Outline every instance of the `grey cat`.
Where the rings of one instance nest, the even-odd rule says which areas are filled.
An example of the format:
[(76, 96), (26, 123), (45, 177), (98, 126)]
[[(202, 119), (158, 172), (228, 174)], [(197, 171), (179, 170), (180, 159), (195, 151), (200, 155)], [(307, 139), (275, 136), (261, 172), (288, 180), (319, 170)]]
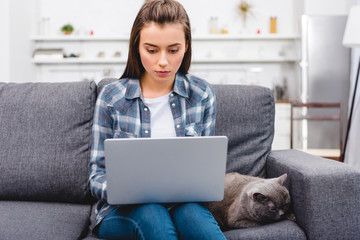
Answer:
[(287, 177), (287, 173), (277, 178), (266, 179), (244, 175), (237, 173), (227, 173), (225, 179), (225, 185), (224, 198), (222, 201), (209, 203), (207, 206), (219, 224), (222, 230), (253, 227), (258, 226), (273, 221), (275, 221), (286, 218), (295, 221), (295, 218), (293, 214), (289, 213), (290, 203), (290, 196), (288, 191), (283, 185)]

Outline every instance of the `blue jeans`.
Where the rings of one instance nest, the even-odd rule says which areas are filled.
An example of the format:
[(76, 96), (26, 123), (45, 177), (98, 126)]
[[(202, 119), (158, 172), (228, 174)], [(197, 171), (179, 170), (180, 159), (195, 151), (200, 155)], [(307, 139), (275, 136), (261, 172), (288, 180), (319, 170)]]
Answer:
[(108, 239), (133, 239), (150, 240), (148, 239), (165, 240), (182, 239), (189, 240), (193, 239), (200, 240), (224, 240), (226, 239), (214, 218), (207, 208), (197, 203), (184, 203), (174, 206), (170, 211), (164, 206), (160, 204), (129, 205), (125, 206), (121, 206), (108, 214), (103, 220), (98, 230), (98, 237)]

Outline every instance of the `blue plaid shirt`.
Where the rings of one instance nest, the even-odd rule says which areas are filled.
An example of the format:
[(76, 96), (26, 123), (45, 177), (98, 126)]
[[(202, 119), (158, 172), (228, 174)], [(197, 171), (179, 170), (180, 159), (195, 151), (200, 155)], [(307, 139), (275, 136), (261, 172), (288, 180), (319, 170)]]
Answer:
[[(104, 153), (104, 139), (111, 138), (151, 137), (150, 110), (143, 102), (139, 79), (121, 79), (104, 87), (97, 99), (94, 114), (92, 133), (92, 143), (90, 165), (90, 175), (89, 179), (91, 194), (99, 200), (96, 207), (96, 225), (98, 225), (109, 212), (117, 206), (107, 204), (107, 186)], [(215, 119), (215, 108), (216, 104), (214, 91), (210, 84), (203, 80), (191, 75), (183, 75), (177, 74), (175, 80), (173, 91), (171, 92), (169, 101), (174, 121), (176, 136), (205, 136), (214, 135)]]

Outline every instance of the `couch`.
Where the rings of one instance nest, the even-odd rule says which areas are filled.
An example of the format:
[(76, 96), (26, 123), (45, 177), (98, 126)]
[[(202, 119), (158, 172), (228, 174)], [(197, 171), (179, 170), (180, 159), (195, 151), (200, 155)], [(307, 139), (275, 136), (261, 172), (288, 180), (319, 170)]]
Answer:
[[(105, 79), (97, 85), (93, 82), (33, 83), (0, 83), (0, 240), (7, 240), (39, 240), (44, 239), (49, 240), (98, 239), (91, 235), (89, 229), (94, 220), (94, 200), (90, 193), (88, 183), (92, 117), (97, 94), (104, 85), (117, 79)], [(276, 177), (284, 173), (289, 174), (285, 184), (290, 192), (297, 221), (283, 221), (254, 228), (226, 231), (225, 235), (229, 240), (243, 239), (360, 239), (360, 173), (343, 163), (325, 159), (294, 150), (271, 151), (271, 146), (274, 133), (274, 100), (270, 89), (256, 86), (246, 86), (214, 85), (217, 97), (217, 116), (216, 135), (227, 135), (229, 139), (227, 166), (227, 172), (237, 171), (243, 174), (264, 177)]]

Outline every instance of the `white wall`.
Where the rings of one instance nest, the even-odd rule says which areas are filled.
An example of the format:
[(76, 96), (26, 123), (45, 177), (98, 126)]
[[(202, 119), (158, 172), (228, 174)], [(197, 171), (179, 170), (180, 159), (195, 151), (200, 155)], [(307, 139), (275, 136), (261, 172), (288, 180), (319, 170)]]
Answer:
[[(39, 5), (37, 20), (38, 21), (43, 17), (50, 17), (51, 23), (51, 34), (59, 34), (61, 26), (69, 22), (73, 24), (77, 30), (83, 32), (87, 30), (94, 30), (95, 35), (115, 35), (121, 34), (128, 35), (133, 21), (137, 12), (145, 0), (133, 0), (130, 2), (126, 0), (108, 0), (104, 1), (90, 0), (55, 0), (51, 1), (43, 0), (37, 0)], [(298, 33), (298, 19), (301, 14), (342, 15), (348, 14), (349, 6), (356, 0), (247, 0), (253, 6), (252, 10), (253, 14), (249, 16), (247, 25), (249, 33), (254, 33), (259, 29), (264, 33), (268, 33), (269, 29), (269, 20), (270, 16), (277, 16), (278, 22), (278, 32), (288, 34)], [(212, 1), (206, 0), (178, 0), (186, 9), (191, 20), (193, 30), (195, 34), (206, 34), (209, 30), (209, 21), (210, 17), (218, 17), (218, 22), (219, 28), (226, 26), (230, 33), (237, 34), (243, 30), (243, 22), (237, 7), (241, 0)], [(14, 0), (21, 1), (27, 2), (24, 0)]]
[(30, 37), (33, 33), (36, 18), (37, 4), (36, 0), (9, 0), (9, 44), (10, 48), (9, 57), (10, 81), (15, 82), (34, 81), (35, 77), (35, 66), (31, 65), (32, 51), (33, 51), (31, 42)]
[[(200, 34), (208, 33), (209, 25), (208, 24), (210, 17), (218, 17), (219, 25), (220, 28), (225, 25), (229, 30), (230, 33), (237, 34), (242, 31), (243, 25), (242, 17), (239, 13), (238, 8), (239, 0), (214, 1), (202, 0), (179, 0), (183, 5), (187, 11), (192, 23), (195, 33)], [(249, 33), (255, 34), (258, 28), (264, 33), (269, 33), (270, 20), (270, 16), (277, 16), (278, 28), (278, 33), (292, 34), (294, 29), (293, 6), (294, 0), (249, 0), (248, 2), (253, 6), (252, 11), (253, 15), (250, 15), (247, 21), (247, 25)]]
[[(99, 35), (120, 34), (128, 35), (133, 21), (144, 0), (133, 0), (130, 2), (127, 0), (109, 0), (105, 1), (89, 0), (80, 0), (76, 1), (70, 0), (53, 1), (43, 0), (39, 0), (39, 14), (38, 19), (45, 17), (50, 17), (52, 29), (50, 34), (60, 34), (59, 28), (68, 22), (73, 24), (75, 28), (82, 31), (93, 30), (95, 34)], [(238, 34), (242, 29), (242, 19), (238, 11), (239, 0), (214, 1), (204, 0), (179, 0), (183, 5), (187, 11), (191, 21), (194, 34), (208, 34), (209, 22), (210, 17), (218, 17), (219, 27), (226, 26), (231, 33)], [(249, 0), (253, 6), (253, 15), (248, 18), (248, 26), (250, 33), (255, 33), (257, 29), (261, 29), (264, 33), (268, 33), (269, 29), (269, 20), (270, 16), (278, 16), (278, 29), (279, 33), (293, 33), (294, 25), (292, 8), (294, 0)]]
[(304, 8), (305, 14), (312, 15), (347, 15), (349, 11), (350, 6), (353, 4), (354, 0), (304, 0)]
[[(8, 68), (13, 82), (30, 81), (36, 81), (36, 66), (31, 63), (31, 57), (33, 53), (33, 42), (29, 41), (30, 36), (39, 34), (40, 30), (40, 20), (45, 17), (50, 18), (50, 35), (56, 35), (61, 34), (60, 29), (64, 24), (70, 23), (74, 25), (75, 29), (75, 34), (83, 34), (93, 30), (95, 35), (129, 35), (133, 21), (144, 0), (108, 0), (104, 1), (90, 0), (54, 0), (50, 1), (46, 0), (7, 0), (10, 9), (9, 20), (10, 29), (9, 32), (10, 40), (8, 45), (10, 45), (9, 64)], [(191, 20), (194, 35), (198, 35), (207, 34), (209, 30), (209, 21), (210, 17), (218, 17), (219, 28), (224, 26), (228, 29), (230, 34), (238, 34), (243, 31), (243, 24), (242, 19), (238, 12), (238, 5), (241, 0), (212, 1), (204, 0), (178, 0), (183, 4), (187, 11)], [(256, 32), (258, 28), (264, 33), (269, 33), (269, 20), (270, 16), (278, 16), (278, 33), (287, 34), (294, 34), (294, 29), (293, 4), (298, 0), (249, 0), (254, 7), (253, 10), (254, 15), (249, 17), (246, 32), (250, 34)]]
[[(51, 33), (58, 34), (61, 26), (69, 22), (74, 24), (75, 28), (82, 31), (93, 30), (96, 35), (116, 35), (121, 34), (128, 35), (133, 21), (137, 12), (144, 0), (107, 0), (103, 1), (93, 0), (11, 0), (0, 0), (0, 24), (2, 31), (0, 41), (0, 65), (4, 79), (9, 79), (14, 82), (34, 80), (36, 75), (35, 67), (31, 62), (33, 47), (29, 37), (39, 32), (39, 22), (42, 17), (50, 17)], [(278, 32), (286, 34), (299, 33), (297, 17), (302, 14), (302, 8), (306, 13), (335, 14), (346, 14), (350, 3), (355, 0), (248, 0), (253, 6), (254, 16), (249, 17), (247, 32), (252, 33), (259, 29), (266, 34), (269, 30), (269, 16), (278, 16)], [(208, 34), (210, 16), (218, 17), (219, 27), (226, 26), (231, 34), (237, 34), (243, 30), (242, 20), (237, 11), (237, 5), (241, 0), (212, 1), (206, 0), (179, 0), (185, 7), (191, 19), (194, 34)]]
[(73, 25), (75, 29), (75, 34), (87, 32), (93, 29), (94, 35), (129, 35), (130, 33), (131, 27), (137, 13), (144, 1), (142, 0), (134, 0), (130, 1), (126, 0), (108, 0), (104, 1), (92, 0), (54, 0), (50, 1), (46, 0), (39, 0), (39, 10), (37, 18), (38, 22), (44, 17), (50, 18), (50, 35), (57, 35), (62, 34), (60, 30), (63, 25), (69, 23)]
[(10, 78), (9, 59), (9, 0), (1, 0), (0, 3), (0, 27), (1, 31), (0, 40), (0, 70), (2, 77), (1, 82), (8, 82)]

